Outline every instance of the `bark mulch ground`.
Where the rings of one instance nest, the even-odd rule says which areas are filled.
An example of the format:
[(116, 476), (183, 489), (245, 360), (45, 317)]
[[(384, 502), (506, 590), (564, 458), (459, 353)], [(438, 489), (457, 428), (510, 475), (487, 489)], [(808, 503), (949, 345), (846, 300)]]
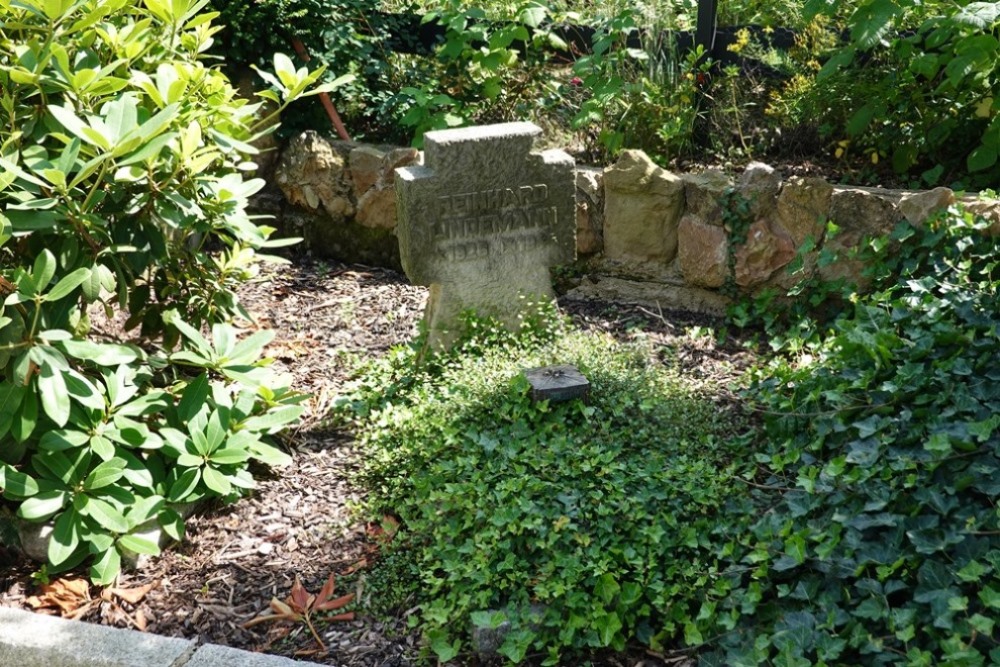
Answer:
[[(356, 620), (318, 626), (328, 651), (322, 653), (303, 625), (264, 623), (245, 630), (244, 623), (267, 609), (271, 597), (286, 598), (297, 576), (309, 592), (317, 592), (331, 572), (339, 577), (338, 593), (355, 592), (363, 610), (373, 602), (365, 586), (366, 566), (377, 556), (379, 528), (366, 524), (357, 509), (365, 494), (352, 482), (361, 456), (349, 435), (330, 427), (323, 420), (358, 360), (379, 355), (413, 338), (426, 298), (426, 289), (410, 285), (403, 276), (385, 269), (298, 258), (294, 263), (270, 268), (241, 291), (243, 301), (260, 326), (278, 332), (268, 351), (278, 366), (293, 375), (295, 388), (310, 394), (305, 419), (282, 440), (294, 459), (293, 465), (263, 479), (252, 496), (229, 507), (212, 507), (187, 521), (187, 540), (135, 570), (122, 575), (115, 591), (103, 591), (78, 583), (69, 585), (65, 604), (46, 605), (32, 574), (37, 568), (14, 550), (0, 546), (0, 605), (34, 608), (43, 613), (61, 613), (88, 621), (205, 641), (345, 667), (402, 667), (419, 664), (420, 637), (408, 629), (407, 618), (415, 610), (403, 608), (380, 614), (359, 613)], [(564, 300), (562, 306), (582, 328), (609, 331), (619, 337), (646, 336), (689, 373), (718, 382), (720, 392), (749, 362), (749, 356), (737, 346), (719, 346), (711, 335), (691, 335), (690, 327), (710, 323), (684, 313), (662, 313), (636, 306)], [(641, 653), (595, 657), (592, 664), (610, 667), (649, 667), (687, 662), (683, 659)]]

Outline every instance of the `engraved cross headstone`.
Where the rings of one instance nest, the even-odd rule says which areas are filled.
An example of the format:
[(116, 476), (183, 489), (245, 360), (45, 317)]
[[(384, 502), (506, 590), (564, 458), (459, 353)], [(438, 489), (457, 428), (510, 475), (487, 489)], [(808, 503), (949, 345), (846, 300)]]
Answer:
[(460, 314), (470, 309), (515, 327), (527, 299), (553, 298), (549, 267), (575, 260), (575, 175), (573, 158), (561, 150), (532, 151), (534, 138), (542, 132), (536, 125), (520, 122), (426, 133), (423, 165), (396, 169), (396, 185), (398, 212), (397, 232), (403, 268), (412, 282), (431, 287), (425, 318), (432, 348), (448, 347), (454, 339)]

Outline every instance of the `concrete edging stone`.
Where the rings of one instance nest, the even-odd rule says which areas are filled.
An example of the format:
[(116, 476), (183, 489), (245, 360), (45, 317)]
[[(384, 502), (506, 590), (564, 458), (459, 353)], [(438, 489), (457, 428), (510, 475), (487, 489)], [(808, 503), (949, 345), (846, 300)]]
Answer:
[(114, 628), (40, 614), (14, 608), (0, 607), (0, 665), (16, 665), (20, 667), (308, 667), (319, 667), (317, 663), (294, 661), (284, 657), (250, 652), (212, 644), (201, 645), (196, 641), (154, 635), (126, 629)]

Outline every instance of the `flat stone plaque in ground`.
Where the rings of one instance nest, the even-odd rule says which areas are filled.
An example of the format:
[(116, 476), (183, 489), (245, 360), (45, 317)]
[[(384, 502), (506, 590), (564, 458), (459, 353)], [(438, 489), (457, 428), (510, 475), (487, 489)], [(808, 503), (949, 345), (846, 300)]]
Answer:
[(521, 122), (432, 132), (425, 134), (424, 164), (396, 169), (398, 217), (397, 231), (403, 268), (413, 283), (431, 287), (425, 318), (431, 348), (448, 347), (456, 338), (460, 314), (467, 310), (496, 318), (509, 327), (515, 327), (526, 303), (553, 297), (549, 267), (575, 260), (575, 171), (573, 158), (561, 150), (532, 151), (534, 140), (542, 131), (536, 125)]

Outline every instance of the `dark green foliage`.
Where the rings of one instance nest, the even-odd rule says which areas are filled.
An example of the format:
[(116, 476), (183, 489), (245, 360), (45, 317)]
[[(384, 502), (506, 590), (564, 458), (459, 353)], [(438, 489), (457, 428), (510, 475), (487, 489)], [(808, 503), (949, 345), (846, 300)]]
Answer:
[(818, 342), (793, 364), (775, 364), (750, 389), (765, 417), (758, 482), (785, 491), (780, 494), (761, 492), (759, 501), (770, 510), (752, 528), (752, 548), (740, 561), (751, 570), (719, 610), (738, 609), (747, 617), (739, 632), (727, 634), (704, 663), (724, 665), (808, 665), (827, 664), (986, 665), (1000, 660), (994, 627), (1000, 607), (1000, 524), (995, 501), (1000, 488), (1000, 311), (996, 239), (985, 233), (985, 225), (955, 214), (919, 230), (902, 224), (883, 253), (874, 294), (856, 298), (853, 309), (832, 323)]
[[(700, 642), (699, 626), (730, 587), (719, 566), (741, 519), (733, 511), (748, 488), (731, 480), (742, 446), (732, 435), (736, 419), (676, 372), (650, 360), (648, 349), (556, 327), (515, 341), (481, 323), (457, 355), (433, 360), (434, 367), (420, 372), (409, 352), (369, 371), (343, 414), (352, 416), (368, 455), (364, 478), (381, 512), (397, 513), (405, 529), (395, 539), (405, 539), (421, 575), (413, 587), (422, 609), (421, 624), (432, 649), (443, 659), (469, 649), (467, 631), (473, 621), (490, 626), (509, 619), (514, 627), (499, 651), (513, 662), (540, 651), (552, 665), (563, 653), (602, 647), (621, 648), (634, 639), (657, 647), (682, 635), (692, 645)], [(591, 402), (531, 403), (520, 369), (559, 362), (575, 364), (592, 382)]]
[[(914, 181), (933, 186), (958, 181), (965, 188), (992, 186), (1000, 175), (1000, 97), (997, 92), (1000, 57), (1000, 41), (997, 37), (1000, 15), (996, 2), (913, 3), (906, 0), (868, 0), (858, 3), (848, 21), (852, 43), (834, 50), (816, 79), (816, 84), (801, 102), (836, 140), (848, 139), (874, 160), (887, 159), (898, 174), (911, 174)], [(842, 11), (841, 3), (809, 2), (807, 14)]]
[[(254, 275), (259, 250), (280, 244), (267, 239), (273, 229), (256, 225), (246, 212), (247, 200), (264, 182), (243, 178), (259, 127), (271, 125), (202, 56), (213, 31), (202, 0), (85, 0), (73, 3), (0, 0), (0, 103), (6, 115), (0, 132), (0, 491), (21, 520), (55, 524), (48, 550), (50, 572), (91, 561), (91, 579), (106, 585), (117, 577), (122, 556), (159, 553), (159, 545), (140, 535), (158, 523), (173, 540), (183, 537), (178, 505), (209, 498), (232, 501), (254, 486), (249, 461), (283, 465), (291, 459), (267, 441), (299, 415), (302, 397), (268, 369), (262, 353), (273, 334), (261, 330), (242, 338), (230, 322), (242, 312), (234, 288)], [(273, 88), (261, 93), (278, 111), (316, 81), (279, 54), (274, 57), (276, 74), (261, 73)], [(92, 315), (111, 319), (120, 314), (127, 330), (141, 326), (142, 345), (106, 341), (91, 328)]]
[[(400, 73), (392, 61), (392, 54), (385, 46), (395, 22), (391, 17), (376, 13), (380, 6), (379, 0), (261, 0), (254, 2), (230, 0), (211, 0), (210, 5), (221, 14), (218, 21), (225, 27), (217, 36), (213, 50), (230, 70), (269, 64), (274, 52), (292, 52), (294, 39), (301, 41), (311, 58), (339, 75), (354, 75), (354, 80), (339, 88), (334, 97), (335, 105), (354, 139), (364, 138), (377, 128), (383, 140), (408, 141), (392, 132), (386, 106), (398, 90)], [(289, 134), (308, 128), (320, 128), (332, 133), (330, 121), (316, 99), (295, 103), (283, 120), (282, 134)]]

